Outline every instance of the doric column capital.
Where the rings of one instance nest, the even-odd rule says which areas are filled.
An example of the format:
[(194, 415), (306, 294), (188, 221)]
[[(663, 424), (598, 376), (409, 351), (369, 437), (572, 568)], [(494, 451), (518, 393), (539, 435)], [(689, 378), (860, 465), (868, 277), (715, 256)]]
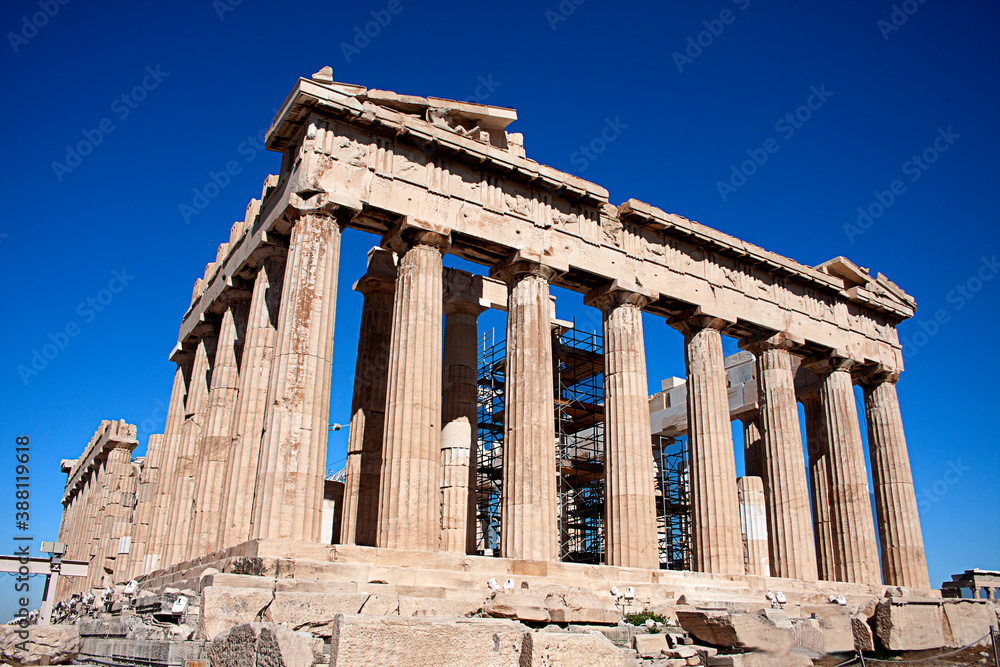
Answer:
[(459, 314), (468, 314), (477, 317), (488, 308), (475, 301), (469, 301), (453, 296), (446, 295), (444, 299), (444, 304), (443, 311), (444, 315)]
[(360, 213), (363, 207), (363, 203), (345, 191), (321, 192), (305, 200), (297, 194), (292, 194), (282, 217), (293, 226), (300, 219), (306, 217), (329, 218), (333, 221), (342, 229), (355, 217)]
[(218, 299), (218, 302), (224, 305), (232, 305), (248, 303), (252, 296), (252, 291), (241, 289), (227, 289), (221, 293)]
[(584, 297), (584, 303), (589, 306), (596, 307), (605, 314), (622, 305), (632, 305), (642, 310), (656, 295), (645, 292), (639, 287), (635, 285), (626, 285), (616, 280), (588, 292)]
[(733, 322), (723, 317), (706, 312), (700, 306), (668, 319), (668, 324), (679, 331), (686, 337), (694, 334), (705, 329), (712, 329), (722, 331)]
[(396, 257), (392, 251), (379, 247), (375, 247), (368, 251), (368, 264), (366, 273), (354, 284), (352, 289), (366, 296), (375, 293), (393, 293), (397, 276)]
[(444, 315), (459, 313), (477, 316), (489, 308), (481, 298), (482, 290), (482, 278), (462, 270), (445, 268), (443, 276), (444, 304)]
[(807, 360), (802, 364), (822, 378), (832, 373), (840, 371), (849, 372), (856, 365), (855, 361), (846, 357), (835, 355), (831, 355), (823, 358), (815, 358)]
[(404, 218), (383, 236), (383, 246), (394, 251), (400, 255), (404, 254), (411, 248), (422, 245), (434, 247), (443, 255), (449, 251), (451, 246), (451, 229), (444, 225), (432, 222), (422, 221), (409, 218)]
[(749, 411), (740, 414), (738, 417), (745, 426), (749, 424), (757, 424), (760, 417), (760, 411), (757, 409)]
[(792, 350), (798, 347), (804, 343), (804, 339), (785, 332), (769, 333), (761, 332), (749, 338), (744, 338), (739, 341), (739, 347), (752, 353), (757, 356), (762, 351), (768, 349), (781, 349)]
[(818, 390), (796, 395), (797, 400), (806, 407), (818, 405), (820, 401), (820, 392)]
[(279, 260), (283, 262), (287, 259), (288, 251), (288, 247), (281, 245), (269, 245), (262, 245), (255, 249), (251, 255), (250, 260), (251, 264), (258, 267), (269, 261)]
[(855, 375), (856, 382), (863, 387), (869, 388), (873, 388), (886, 383), (894, 384), (899, 380), (900, 371), (879, 365), (873, 368), (858, 369)]
[(553, 257), (530, 252), (525, 250), (517, 250), (492, 268), (489, 276), (502, 280), (510, 287), (526, 277), (540, 277), (548, 282), (557, 275), (568, 270), (568, 265), (559, 265)]
[(178, 366), (190, 366), (194, 358), (194, 351), (184, 347), (183, 343), (178, 342), (169, 356), (170, 361), (172, 361)]

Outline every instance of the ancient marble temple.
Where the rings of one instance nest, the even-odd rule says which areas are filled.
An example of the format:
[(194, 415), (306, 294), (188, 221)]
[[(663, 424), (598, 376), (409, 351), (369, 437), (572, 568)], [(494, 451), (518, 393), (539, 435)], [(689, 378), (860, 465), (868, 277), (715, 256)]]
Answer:
[[(170, 360), (175, 368), (164, 434), (151, 436), (141, 465), (130, 461), (136, 432), (107, 422), (78, 462), (68, 462), (63, 533), (71, 559), (90, 560), (98, 569), (83, 586), (125, 581), (250, 541), (321, 542), (324, 529), (324, 486), (341, 234), (348, 227), (373, 234), (366, 274), (346, 277), (363, 296), (341, 522), (335, 541), (387, 550), (475, 553), (476, 322), (487, 307), (507, 312), (501, 558), (548, 563), (557, 560), (558, 516), (554, 441), (550, 287), (573, 289), (602, 314), (604, 346), (606, 564), (623, 568), (658, 569), (651, 431), (644, 339), (643, 312), (684, 334), (694, 571), (727, 575), (746, 574), (739, 497), (762, 497), (768, 531), (754, 562), (770, 563), (770, 576), (928, 589), (929, 583), (896, 386), (903, 364), (895, 326), (915, 313), (915, 301), (889, 280), (838, 257), (812, 268), (633, 198), (614, 206), (604, 188), (527, 158), (522, 136), (505, 129), (517, 116), (513, 109), (383, 91), (334, 82), (327, 68), (295, 84), (267, 132), (267, 148), (282, 155), (280, 174), (268, 178), (197, 281)], [(737, 484), (721, 337), (735, 337), (754, 357), (758, 412), (749, 428), (747, 473), (759, 480)], [(863, 387), (875, 505), (873, 513), (854, 385)], [(442, 267), (448, 253), (484, 266), (481, 277)], [(792, 371), (803, 366), (815, 374), (814, 392), (798, 393)], [(808, 453), (804, 454), (797, 402), (804, 403)]]

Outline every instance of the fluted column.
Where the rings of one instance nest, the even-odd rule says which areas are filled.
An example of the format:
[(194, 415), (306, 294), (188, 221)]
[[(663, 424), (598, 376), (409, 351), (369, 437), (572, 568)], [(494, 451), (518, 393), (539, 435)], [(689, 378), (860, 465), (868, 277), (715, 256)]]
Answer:
[(328, 429), (334, 329), (341, 230), (337, 220), (327, 213), (309, 212), (301, 215), (292, 228), (282, 291), (273, 368), (271, 373), (264, 432), (254, 504), (252, 536), (263, 539), (287, 539), (319, 542), (322, 534), (322, 514)]
[(829, 463), (827, 467), (831, 505), (831, 527), (835, 576), (838, 581), (876, 585), (881, 583), (865, 461), (850, 369), (854, 362), (841, 358), (828, 358), (809, 366), (821, 376), (820, 398), (824, 414), (829, 450)]
[(743, 426), (744, 440), (744, 452), (745, 472), (747, 476), (763, 478), (764, 456), (764, 447), (761, 424), (760, 411), (753, 411), (740, 417)]
[(162, 481), (161, 468), (164, 463), (163, 434), (150, 434), (147, 443), (147, 447), (137, 485), (134, 511), (132, 519), (130, 561), (128, 579), (135, 578), (148, 572), (152, 526), (159, 485)]
[(390, 240), (400, 257), (395, 288), (388, 370), (376, 547), (405, 550), (438, 551), (440, 537), (440, 486), (442, 311), (443, 305), (442, 256), (448, 247), (449, 236), (437, 233), (412, 229)]
[(687, 369), (687, 410), (691, 485), (693, 570), (703, 572), (726, 574), (741, 574), (745, 572), (740, 526), (734, 454), (727, 395), (727, 384), (720, 330), (725, 322), (704, 316), (696, 316), (677, 324), (685, 337), (685, 357)]
[(737, 478), (737, 484), (746, 571), (747, 575), (770, 576), (771, 570), (768, 542), (768, 535), (764, 489), (762, 479), (753, 475)]
[(220, 511), (219, 530), (221, 537), (220, 547), (229, 547), (249, 540), (251, 536), (251, 524), (267, 401), (267, 395), (272, 369), (277, 333), (277, 326), (287, 249), (278, 247), (269, 247), (255, 253), (254, 260), (260, 263), (254, 283), (240, 366), (237, 406), (232, 415), (231, 437)]
[(441, 550), (459, 553), (476, 553), (476, 500), (477, 422), (477, 317), (485, 309), (475, 300), (466, 300), (455, 294), (445, 296), (444, 311), (442, 413), (441, 456)]
[(642, 309), (649, 300), (643, 295), (611, 287), (589, 293), (584, 302), (599, 308), (602, 313), (604, 341), (604, 361), (605, 515), (606, 563), (613, 566), (651, 568), (659, 568), (659, 554), (657, 537), (653, 463), (642, 315)]
[(132, 552), (119, 554), (118, 550), (122, 537), (130, 536), (133, 511), (131, 501), (134, 497), (137, 479), (131, 458), (133, 444), (129, 447), (116, 447), (107, 453), (107, 472), (105, 482), (108, 489), (105, 519), (102, 529), (104, 536), (101, 545), (105, 582), (109, 584), (126, 581)]
[(796, 400), (789, 342), (779, 336), (767, 341), (757, 341), (747, 346), (756, 358), (758, 392), (762, 430), (763, 456), (763, 484), (766, 501), (771, 576), (813, 581), (818, 579), (814, 538), (811, 524), (808, 484)]
[(185, 415), (185, 404), (192, 371), (193, 354), (187, 353), (175, 357), (176, 366), (164, 429), (159, 479), (155, 489), (147, 551), (142, 573), (145, 574), (169, 565), (166, 561), (172, 530), (168, 530), (173, 494), (173, 483), (176, 478), (176, 467)]
[(395, 260), (392, 251), (374, 247), (368, 254), (368, 271), (352, 288), (364, 295), (360, 326), (347, 451), (345, 485), (340, 537), (340, 544), (375, 545), (378, 525), (379, 494), (385, 417), (387, 379), (393, 318), (393, 307), (396, 273)]
[(196, 457), (197, 472), (195, 486), (194, 514), (192, 520), (191, 542), (187, 558), (196, 558), (216, 550), (222, 546), (219, 531), (222, 496), (230, 451), (233, 414), (236, 410), (240, 372), (239, 363), (242, 355), (249, 312), (249, 293), (241, 290), (229, 290), (220, 297), (224, 304), (213, 368), (204, 436)]
[(832, 534), (830, 512), (829, 473), (828, 469), (829, 457), (828, 436), (823, 409), (818, 391), (800, 397), (804, 410), (807, 444), (814, 539), (817, 561), (818, 578), (825, 581), (836, 581), (834, 565)]
[(186, 397), (184, 418), (173, 471), (170, 517), (165, 527), (169, 544), (164, 566), (172, 565), (187, 559), (192, 545), (191, 524), (197, 468), (197, 456), (200, 451), (207, 414), (212, 369), (211, 364), (215, 356), (217, 335), (207, 324), (196, 347), (189, 389)]
[(923, 542), (909, 460), (896, 388), (898, 373), (882, 373), (867, 376), (861, 383), (864, 391), (870, 455), (884, 579), (887, 585), (926, 589), (930, 587)]
[(527, 260), (515, 259), (494, 270), (495, 275), (508, 284), (508, 296), (503, 459), (500, 550), (502, 557), (528, 560), (549, 561), (558, 559), (557, 503), (553, 374), (549, 295), (549, 281), (555, 273), (552, 268)]

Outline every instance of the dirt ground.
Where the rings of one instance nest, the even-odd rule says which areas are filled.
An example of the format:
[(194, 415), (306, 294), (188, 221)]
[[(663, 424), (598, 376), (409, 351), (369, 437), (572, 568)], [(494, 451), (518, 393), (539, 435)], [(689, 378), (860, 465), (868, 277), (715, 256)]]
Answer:
[[(919, 667), (998, 667), (993, 659), (992, 646), (970, 648), (944, 658), (937, 658), (933, 657), (949, 652), (941, 650), (906, 652), (898, 658), (881, 658), (886, 661), (875, 661), (867, 659), (865, 664), (869, 667), (882, 667), (895, 664), (903, 665), (910, 664)], [(839, 658), (827, 657), (815, 662), (818, 667), (834, 667), (848, 658)], [(848, 667), (853, 667), (862, 665), (858, 660)]]

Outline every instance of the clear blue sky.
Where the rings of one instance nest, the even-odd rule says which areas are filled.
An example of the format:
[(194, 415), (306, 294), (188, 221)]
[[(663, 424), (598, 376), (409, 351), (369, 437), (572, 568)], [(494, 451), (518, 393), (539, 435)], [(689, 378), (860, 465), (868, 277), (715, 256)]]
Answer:
[[(1000, 568), (997, 409), (998, 266), (998, 85), (1000, 7), (988, 2), (911, 1), (894, 16), (893, 2), (766, 3), (747, 0), (695, 4), (585, 1), (491, 3), (287, 2), (279, 12), (259, 0), (144, 3), (53, 3), (46, 18), (37, 0), (11, 0), (0, 9), (5, 136), (1, 174), (7, 211), (0, 223), (0, 255), (6, 277), (0, 436), (0, 551), (13, 551), (13, 451), (16, 435), (31, 436), (31, 530), (37, 541), (56, 538), (64, 476), (58, 472), (59, 458), (76, 458), (102, 418), (138, 423), (142, 453), (149, 433), (161, 432), (173, 371), (167, 359), (194, 283), (266, 176), (279, 168), (279, 155), (256, 151), (255, 140), (298, 78), (332, 64), (337, 80), (384, 89), (516, 107), (529, 157), (608, 187), (614, 204), (634, 196), (813, 266), (839, 254), (885, 274), (919, 301), (917, 317), (899, 327), (908, 344), (907, 369), (898, 384), (933, 583), (971, 567)], [(330, 421), (348, 419), (360, 299), (346, 289), (363, 269), (365, 251), (376, 239), (354, 232), (344, 235)], [(645, 319), (651, 391), (664, 376), (684, 374), (680, 337), (659, 320)], [(187, 224), (180, 211), (231, 160), (240, 170)], [(75, 333), (39, 373), (24, 380), (18, 369), (68, 326)], [(559, 315), (594, 327), (578, 296), (560, 293)], [(346, 430), (330, 435), (330, 462), (343, 459)], [(13, 583), (0, 578), (0, 615), (8, 615)], [(379, 17), (384, 21), (366, 46), (355, 32)], [(597, 155), (580, 151), (602, 135), (613, 138)], [(118, 293), (104, 292), (117, 270), (128, 282)], [(82, 141), (97, 144), (78, 160), (66, 151)], [(874, 216), (856, 229), (859, 206)], [(484, 316), (482, 326), (503, 325), (500, 315)]]

